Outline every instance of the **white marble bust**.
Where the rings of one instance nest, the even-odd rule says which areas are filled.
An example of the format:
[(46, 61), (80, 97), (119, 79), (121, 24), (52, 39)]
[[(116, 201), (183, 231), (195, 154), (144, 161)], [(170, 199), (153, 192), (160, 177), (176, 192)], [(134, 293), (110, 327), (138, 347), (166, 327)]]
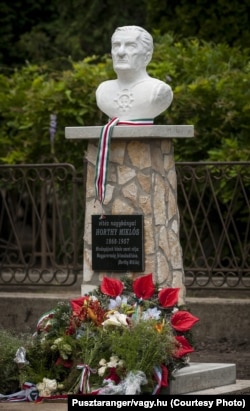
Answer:
[(153, 119), (167, 109), (170, 105), (173, 99), (173, 93), (171, 87), (163, 81), (151, 77), (147, 72), (146, 68), (151, 60), (153, 52), (153, 40), (151, 35), (144, 29), (138, 26), (123, 26), (116, 29), (112, 36), (111, 41), (112, 46), (111, 51), (114, 71), (117, 75), (117, 79), (105, 81), (99, 85), (96, 91), (96, 97), (97, 105), (101, 111), (107, 115), (110, 119), (116, 117), (123, 120)]

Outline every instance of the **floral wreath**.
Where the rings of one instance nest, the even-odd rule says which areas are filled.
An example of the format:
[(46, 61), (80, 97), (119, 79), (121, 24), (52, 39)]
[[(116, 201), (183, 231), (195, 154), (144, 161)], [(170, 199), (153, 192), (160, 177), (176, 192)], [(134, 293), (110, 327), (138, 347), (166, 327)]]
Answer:
[(151, 273), (134, 279), (127, 277), (121, 280), (108, 277), (104, 277), (99, 287), (91, 293), (67, 302), (61, 302), (51, 311), (44, 314), (38, 321), (36, 331), (27, 347), (22, 347), (18, 350), (15, 360), (19, 367), (20, 379), (23, 384), (33, 384), (37, 392), (36, 401), (41, 401), (46, 398), (65, 398), (70, 394), (84, 395), (89, 394), (98, 395), (119, 394), (158, 394), (169, 386), (170, 381), (174, 379), (174, 372), (184, 366), (188, 366), (188, 354), (194, 351), (190, 330), (199, 319), (178, 305), (179, 288), (162, 288), (153, 284), (153, 275)]

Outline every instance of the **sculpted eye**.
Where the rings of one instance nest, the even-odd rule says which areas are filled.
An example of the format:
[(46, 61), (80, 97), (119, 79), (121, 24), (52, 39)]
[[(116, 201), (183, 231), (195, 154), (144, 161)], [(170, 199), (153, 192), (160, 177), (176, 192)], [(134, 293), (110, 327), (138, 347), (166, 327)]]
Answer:
[(125, 46), (128, 46), (126, 47), (132, 50), (136, 48), (137, 48), (137, 44), (135, 43), (129, 43)]
[(113, 45), (112, 43), (112, 50), (117, 50), (115, 49), (119, 48), (119, 44), (118, 43), (114, 43)]

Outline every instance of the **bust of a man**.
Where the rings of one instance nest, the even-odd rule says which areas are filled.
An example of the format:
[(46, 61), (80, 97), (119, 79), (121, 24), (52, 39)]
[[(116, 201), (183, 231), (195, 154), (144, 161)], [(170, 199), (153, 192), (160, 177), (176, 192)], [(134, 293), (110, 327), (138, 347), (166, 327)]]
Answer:
[(151, 35), (144, 29), (138, 26), (123, 26), (116, 29), (111, 38), (111, 51), (114, 71), (117, 75), (117, 79), (105, 81), (99, 85), (96, 91), (97, 107), (110, 118), (118, 117), (121, 120), (153, 119), (167, 109), (171, 104), (173, 97), (173, 93), (171, 87), (163, 81), (153, 78), (147, 73), (146, 68), (151, 60), (153, 52), (153, 40)]

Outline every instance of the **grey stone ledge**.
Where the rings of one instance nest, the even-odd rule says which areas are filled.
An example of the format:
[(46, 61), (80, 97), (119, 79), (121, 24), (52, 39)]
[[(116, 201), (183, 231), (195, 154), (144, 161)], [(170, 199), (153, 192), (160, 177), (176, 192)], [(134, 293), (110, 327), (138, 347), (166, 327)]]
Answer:
[[(127, 139), (153, 138), (189, 138), (194, 137), (194, 125), (157, 125), (135, 126), (118, 126), (120, 125), (114, 127), (112, 135), (112, 138), (123, 139), (129, 138)], [(66, 139), (85, 139), (89, 140), (93, 139), (97, 139), (100, 137), (102, 126), (88, 126), (84, 127), (65, 127), (65, 135)]]
[(170, 394), (186, 394), (190, 392), (193, 392), (207, 389), (236, 383), (236, 364), (210, 363), (189, 363), (189, 365), (179, 370), (174, 373), (175, 380), (170, 382)]

